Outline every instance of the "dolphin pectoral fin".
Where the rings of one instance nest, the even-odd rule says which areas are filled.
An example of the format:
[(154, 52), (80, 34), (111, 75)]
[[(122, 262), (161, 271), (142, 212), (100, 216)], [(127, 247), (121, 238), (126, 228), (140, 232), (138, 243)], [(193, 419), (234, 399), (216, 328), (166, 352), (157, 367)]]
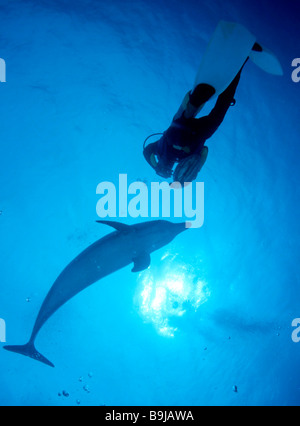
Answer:
[(25, 345), (15, 346), (5, 346), (4, 349), (8, 351), (23, 355), (31, 358), (35, 360), (43, 363), (51, 367), (55, 367), (54, 366), (50, 361), (37, 351), (33, 343), (29, 341), (29, 343)]
[(127, 231), (131, 229), (131, 227), (130, 226), (119, 222), (111, 221), (96, 221), (97, 223), (107, 225), (114, 228), (116, 230), (121, 232), (123, 231)]
[(148, 269), (151, 263), (151, 258), (150, 254), (146, 252), (142, 252), (140, 255), (133, 259), (134, 263), (134, 267), (131, 271), (135, 273), (140, 272), (145, 270)]

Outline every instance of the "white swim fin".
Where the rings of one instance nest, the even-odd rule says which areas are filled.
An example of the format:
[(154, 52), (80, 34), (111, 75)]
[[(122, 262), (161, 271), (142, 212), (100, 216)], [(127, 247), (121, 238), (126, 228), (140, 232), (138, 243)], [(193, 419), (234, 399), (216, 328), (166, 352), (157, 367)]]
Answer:
[(242, 25), (235, 23), (221, 21), (218, 25), (207, 48), (202, 60), (196, 79), (195, 87), (202, 83), (208, 84), (215, 88), (216, 92), (215, 96), (220, 95), (230, 84), (234, 79), (249, 56), (252, 48), (256, 41), (256, 37), (252, 34)]
[(278, 59), (274, 53), (270, 50), (262, 46), (263, 51), (261, 52), (254, 51), (252, 50), (249, 56), (253, 63), (259, 67), (266, 72), (274, 75), (283, 76), (283, 70), (281, 65)]

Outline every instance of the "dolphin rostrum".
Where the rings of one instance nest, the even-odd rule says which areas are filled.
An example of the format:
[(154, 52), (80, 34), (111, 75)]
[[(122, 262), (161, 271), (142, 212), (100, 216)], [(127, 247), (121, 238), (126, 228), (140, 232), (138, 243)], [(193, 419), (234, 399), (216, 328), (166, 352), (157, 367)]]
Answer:
[(116, 231), (99, 240), (84, 251), (68, 265), (57, 279), (50, 290), (41, 308), (33, 329), (30, 340), (26, 345), (14, 346), (4, 346), (6, 350), (27, 356), (43, 363), (54, 368), (52, 363), (36, 350), (35, 341), (39, 332), (48, 319), (63, 305), (76, 295), (89, 286), (103, 278), (135, 262), (132, 272), (140, 272), (148, 268), (151, 262), (150, 254), (170, 243), (176, 236), (187, 229), (186, 223), (175, 224), (167, 221), (159, 220), (130, 226), (116, 222), (98, 221), (98, 223), (105, 224), (113, 227)]

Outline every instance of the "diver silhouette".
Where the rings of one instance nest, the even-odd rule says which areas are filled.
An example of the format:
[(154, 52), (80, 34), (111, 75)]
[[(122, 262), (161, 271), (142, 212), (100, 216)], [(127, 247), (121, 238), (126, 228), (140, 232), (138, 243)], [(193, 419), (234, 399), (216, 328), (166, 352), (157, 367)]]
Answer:
[[(208, 154), (208, 149), (205, 145), (206, 141), (213, 136), (223, 122), (230, 107), (236, 105), (235, 96), (236, 92), (241, 76), (244, 67), (249, 60), (249, 56), (232, 82), (218, 98), (215, 106), (209, 115), (199, 118), (194, 118), (216, 92), (215, 88), (208, 84), (202, 83), (197, 85), (195, 89), (187, 94), (179, 110), (173, 119), (171, 126), (163, 133), (161, 138), (156, 142), (146, 146), (147, 138), (144, 144), (144, 156), (146, 160), (159, 176), (167, 179), (173, 176), (174, 182), (191, 182), (195, 180), (207, 160)], [(252, 50), (259, 52), (263, 51), (262, 47), (256, 42)], [(173, 171), (175, 164), (178, 164), (174, 172)]]

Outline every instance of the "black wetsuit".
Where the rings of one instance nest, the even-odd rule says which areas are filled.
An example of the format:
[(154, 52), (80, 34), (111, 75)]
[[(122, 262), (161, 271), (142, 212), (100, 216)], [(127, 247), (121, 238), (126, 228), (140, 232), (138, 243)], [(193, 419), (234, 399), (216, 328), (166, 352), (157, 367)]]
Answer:
[[(212, 137), (222, 123), (230, 106), (235, 102), (234, 98), (241, 75), (241, 70), (227, 89), (219, 96), (215, 106), (209, 115), (199, 118), (185, 118), (184, 112), (180, 118), (174, 120), (169, 128), (164, 134), (162, 138), (156, 143), (156, 152), (161, 158), (161, 159), (171, 167), (176, 163), (194, 154), (200, 154), (207, 140)], [(197, 104), (200, 105), (204, 103), (201, 99), (197, 99)], [(178, 149), (174, 148), (175, 145)], [(181, 146), (184, 150), (180, 149)]]

